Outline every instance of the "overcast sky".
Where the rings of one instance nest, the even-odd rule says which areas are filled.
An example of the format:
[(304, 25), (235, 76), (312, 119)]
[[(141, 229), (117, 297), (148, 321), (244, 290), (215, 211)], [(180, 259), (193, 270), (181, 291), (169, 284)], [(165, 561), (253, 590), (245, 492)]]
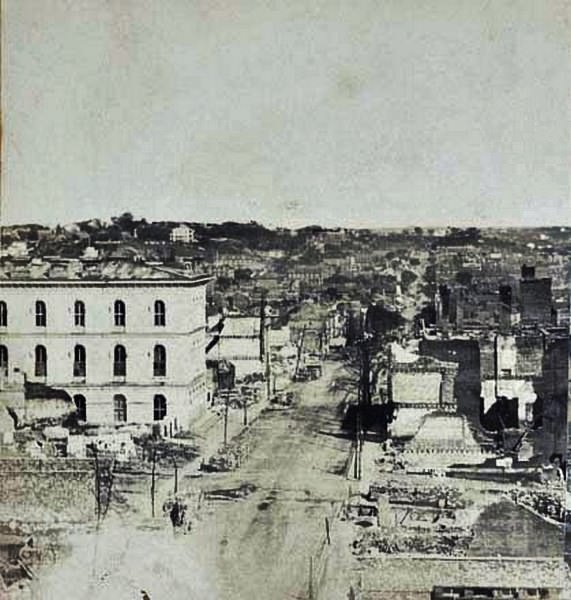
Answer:
[(255, 219), (265, 223), (295, 226), (303, 224), (382, 226), (453, 224), (510, 225), (570, 224), (569, 164), (570, 18), (567, 0), (317, 0), (312, 2), (255, 0), (3, 0), (3, 99), (4, 125), (3, 222), (63, 223), (91, 217), (107, 218), (127, 210), (150, 219), (210, 221)]

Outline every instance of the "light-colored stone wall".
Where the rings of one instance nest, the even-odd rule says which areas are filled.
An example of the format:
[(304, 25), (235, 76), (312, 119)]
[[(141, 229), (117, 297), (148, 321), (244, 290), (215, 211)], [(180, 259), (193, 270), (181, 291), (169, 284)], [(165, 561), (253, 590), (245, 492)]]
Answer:
[[(17, 377), (16, 369), (25, 374), (28, 381), (38, 381), (64, 390), (72, 396), (80, 394), (86, 397), (88, 423), (113, 423), (113, 395), (122, 393), (127, 399), (127, 422), (132, 423), (149, 423), (153, 421), (153, 396), (160, 393), (167, 398), (167, 415), (164, 423), (185, 427), (194, 413), (206, 402), (205, 331), (205, 284), (187, 284), (175, 285), (149, 281), (149, 285), (128, 282), (104, 285), (78, 281), (76, 285), (39, 285), (35, 287), (12, 285), (3, 282), (0, 286), (0, 298), (8, 304), (8, 326), (0, 331), (0, 343), (8, 347), (10, 377)], [(164, 345), (167, 357), (166, 377), (155, 377), (153, 373), (153, 351), (156, 344)], [(114, 347), (119, 344), (125, 346), (127, 357), (126, 377), (115, 377), (113, 373)], [(86, 351), (86, 377), (74, 377), (74, 346), (82, 344)], [(35, 377), (35, 347), (41, 344), (47, 349), (47, 377)], [(126, 327), (114, 327), (114, 300), (122, 300), (126, 307)], [(37, 327), (35, 319), (35, 300), (45, 301), (47, 310), (47, 327)], [(166, 308), (166, 326), (154, 326), (154, 302), (162, 299)], [(77, 299), (85, 303), (85, 327), (74, 326), (74, 304)]]

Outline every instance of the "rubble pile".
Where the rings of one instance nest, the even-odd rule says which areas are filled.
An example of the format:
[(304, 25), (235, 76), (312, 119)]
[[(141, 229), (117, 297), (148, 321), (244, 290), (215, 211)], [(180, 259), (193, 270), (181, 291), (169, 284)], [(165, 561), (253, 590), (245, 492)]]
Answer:
[(412, 504), (418, 506), (423, 506), (454, 509), (461, 509), (466, 507), (466, 503), (462, 496), (461, 491), (456, 488), (444, 485), (439, 485), (423, 487), (414, 487), (404, 486), (396, 482), (389, 482), (383, 486), (374, 486), (374, 493), (388, 495), (389, 504)]
[(54, 564), (56, 559), (55, 546), (51, 543), (39, 543), (36, 539), (10, 524), (0, 524), (0, 592), (3, 586), (9, 590), (24, 581), (35, 579), (38, 567)]
[(229, 501), (243, 499), (256, 491), (256, 486), (248, 482), (243, 482), (239, 487), (233, 488), (211, 490), (204, 493), (204, 499), (214, 501), (216, 500)]
[(527, 507), (542, 516), (556, 521), (560, 523), (564, 523), (566, 509), (565, 504), (565, 500), (562, 494), (559, 495), (555, 492), (516, 488), (510, 491), (510, 498), (516, 503)]
[(353, 543), (352, 548), (353, 554), (361, 558), (369, 557), (375, 554), (431, 554), (449, 556), (465, 556), (473, 538), (474, 534), (472, 530), (450, 529), (444, 534), (426, 536), (415, 534), (388, 533), (383, 530), (365, 530)]

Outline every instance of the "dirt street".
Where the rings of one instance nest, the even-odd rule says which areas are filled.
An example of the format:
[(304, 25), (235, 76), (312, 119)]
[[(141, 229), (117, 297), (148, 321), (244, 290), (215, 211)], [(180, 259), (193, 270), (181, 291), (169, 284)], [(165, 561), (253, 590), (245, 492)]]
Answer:
[(297, 597), (308, 588), (309, 556), (315, 554), (325, 534), (325, 518), (330, 517), (347, 493), (347, 483), (342, 472), (349, 453), (350, 441), (337, 437), (339, 420), (336, 414), (336, 400), (326, 391), (334, 369), (329, 366), (320, 380), (298, 385), (301, 397), (300, 405), (291, 411), (271, 412), (262, 416), (253, 427), (250, 458), (237, 472), (212, 476), (200, 484), (212, 488), (232, 488), (243, 482), (253, 483), (258, 490), (246, 499), (238, 502), (219, 502), (210, 506), (211, 513), (201, 521), (193, 537), (202, 549), (220, 586), (220, 598)]
[(295, 385), (301, 397), (298, 405), (289, 411), (267, 411), (251, 426), (248, 458), (236, 472), (204, 475), (199, 479), (182, 478), (181, 489), (192, 488), (207, 491), (234, 488), (247, 481), (257, 489), (243, 500), (206, 500), (189, 534), (174, 533), (162, 515), (144, 525), (136, 526), (114, 515), (106, 522), (99, 533), (79, 533), (73, 537), (70, 556), (60, 562), (54, 571), (44, 574), (37, 582), (37, 597), (47, 600), (59, 598), (72, 585), (76, 599), (142, 598), (142, 589), (152, 598), (212, 600), (268, 598), (303, 598), (308, 590), (310, 556), (316, 555), (325, 538), (325, 518), (330, 517), (348, 492), (344, 472), (351, 442), (339, 436), (338, 398), (326, 390), (338, 366), (327, 363), (322, 379)]

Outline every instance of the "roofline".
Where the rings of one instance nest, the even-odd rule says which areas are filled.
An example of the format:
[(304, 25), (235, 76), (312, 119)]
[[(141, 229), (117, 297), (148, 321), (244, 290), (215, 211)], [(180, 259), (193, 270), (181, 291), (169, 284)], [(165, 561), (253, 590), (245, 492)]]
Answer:
[(168, 279), (112, 279), (108, 280), (102, 279), (84, 279), (80, 278), (72, 279), (12, 279), (0, 280), (0, 288), (15, 287), (127, 287), (197, 287), (202, 285), (206, 285), (213, 279), (206, 275), (205, 277)]

